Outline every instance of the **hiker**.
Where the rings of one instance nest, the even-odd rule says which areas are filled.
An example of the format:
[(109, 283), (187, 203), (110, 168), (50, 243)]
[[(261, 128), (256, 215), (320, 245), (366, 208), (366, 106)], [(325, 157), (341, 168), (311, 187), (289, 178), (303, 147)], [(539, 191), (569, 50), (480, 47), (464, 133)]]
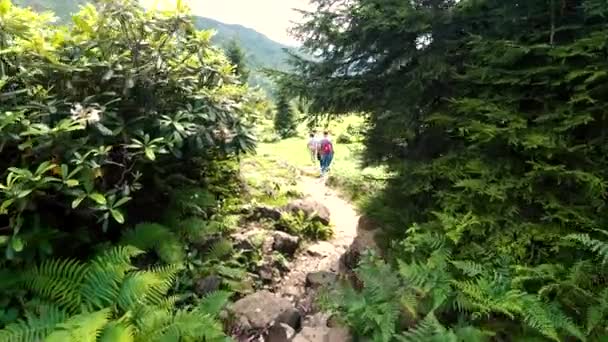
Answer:
[(309, 140), (307, 146), (310, 154), (311, 160), (314, 164), (320, 161), (319, 150), (319, 140), (315, 132), (309, 134)]
[(323, 177), (329, 170), (334, 154), (333, 145), (329, 136), (329, 132), (325, 131), (321, 140), (319, 148), (319, 153), (321, 158), (320, 162), (321, 172), (321, 177)]

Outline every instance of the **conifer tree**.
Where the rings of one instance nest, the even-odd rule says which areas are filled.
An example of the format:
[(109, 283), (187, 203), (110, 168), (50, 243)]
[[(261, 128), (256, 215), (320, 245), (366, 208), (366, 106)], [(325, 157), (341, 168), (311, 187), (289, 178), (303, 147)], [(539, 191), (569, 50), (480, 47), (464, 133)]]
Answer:
[(296, 134), (296, 130), (297, 126), (296, 121), (295, 112), (288, 98), (283, 91), (277, 94), (276, 105), (276, 112), (274, 120), (274, 124), (275, 130), (282, 138), (290, 137)]
[(248, 81), (250, 73), (249, 69), (246, 62), (246, 57), (241, 47), (237, 41), (233, 39), (228, 44), (226, 48), (226, 55), (230, 62), (234, 67), (233, 72), (239, 77), (240, 81), (244, 84)]
[[(297, 73), (279, 78), (280, 83), (294, 95), (307, 96), (312, 100), (311, 111), (337, 114), (361, 111), (371, 113), (366, 139), (366, 162), (387, 164), (396, 174), (382, 194), (366, 210), (381, 215), (387, 235), (396, 240), (407, 237), (417, 241), (420, 234), (436, 234), (434, 240), (453, 246), (450, 257), (462, 265), (479, 262), (493, 274), (481, 281), (478, 276), (459, 285), (462, 292), (478, 299), (455, 304), (459, 312), (491, 313), (492, 309), (474, 300), (498, 303), (499, 287), (531, 302), (517, 306), (523, 322), (551, 340), (583, 339), (573, 323), (587, 327), (588, 340), (598, 340), (603, 332), (593, 332), (599, 322), (606, 322), (605, 311), (589, 311), (606, 286), (605, 266), (583, 272), (579, 270), (594, 258), (564, 244), (563, 236), (587, 233), (608, 223), (606, 192), (608, 185), (608, 122), (605, 114), (608, 110), (606, 39), (608, 35), (608, 7), (605, 0), (460, 0), (339, 0), (335, 1), (315, 0), (316, 9), (306, 14), (307, 21), (295, 29), (308, 53), (315, 55), (314, 62), (293, 57)], [(513, 276), (513, 270), (525, 270), (531, 273), (509, 284), (497, 285)], [(566, 273), (581, 274), (584, 285), (568, 283)], [(528, 335), (533, 333), (510, 326), (507, 336)], [(461, 271), (446, 269), (452, 279), (465, 277)], [(419, 266), (420, 259), (414, 259), (413, 267)], [(456, 317), (454, 311), (444, 317)], [(503, 321), (513, 323), (514, 317)]]

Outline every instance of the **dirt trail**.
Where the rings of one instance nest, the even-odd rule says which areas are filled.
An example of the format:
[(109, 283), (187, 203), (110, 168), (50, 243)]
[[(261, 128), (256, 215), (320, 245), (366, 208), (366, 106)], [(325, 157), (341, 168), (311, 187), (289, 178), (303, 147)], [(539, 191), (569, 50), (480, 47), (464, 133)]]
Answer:
[(324, 204), (329, 209), (334, 232), (334, 236), (331, 240), (312, 243), (304, 248), (289, 265), (291, 271), (275, 286), (276, 293), (291, 299), (306, 312), (310, 308), (302, 307), (310, 305), (310, 298), (305, 298), (305, 286), (307, 273), (325, 271), (338, 273), (339, 269), (339, 260), (356, 237), (359, 215), (350, 203), (340, 197), (337, 192), (325, 185), (324, 179), (308, 177), (305, 169), (303, 173), (300, 183), (305, 196)]

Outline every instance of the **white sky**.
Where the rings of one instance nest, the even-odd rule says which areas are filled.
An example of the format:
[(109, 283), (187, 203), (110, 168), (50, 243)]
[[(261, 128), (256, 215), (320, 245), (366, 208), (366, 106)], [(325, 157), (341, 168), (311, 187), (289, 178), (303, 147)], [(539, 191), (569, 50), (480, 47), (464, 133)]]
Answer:
[[(293, 8), (305, 9), (310, 8), (308, 0), (181, 0), (189, 6), (194, 14), (214, 19), (225, 23), (234, 24), (239, 24), (247, 27), (252, 28), (274, 40), (289, 45), (297, 45), (296, 41), (288, 35), (287, 30), (291, 25), (291, 21), (300, 22), (302, 17)], [(175, 5), (176, 0), (141, 0), (146, 6), (155, 5), (168, 6)]]

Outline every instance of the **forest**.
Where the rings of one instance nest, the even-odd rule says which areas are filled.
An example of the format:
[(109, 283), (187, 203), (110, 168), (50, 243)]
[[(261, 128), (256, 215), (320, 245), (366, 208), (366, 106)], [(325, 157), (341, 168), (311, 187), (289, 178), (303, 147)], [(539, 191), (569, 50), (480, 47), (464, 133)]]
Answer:
[[(290, 32), (302, 43), (300, 52), (288, 52), (290, 69), (267, 71), (276, 92), (272, 96), (248, 83), (247, 58), (236, 43), (225, 51), (214, 44), (212, 31), (198, 30), (184, 1), (176, 1), (175, 11), (146, 10), (137, 0), (101, 0), (82, 6), (69, 23), (54, 24), (54, 16), (0, 0), (0, 251), (0, 341), (44, 341), (206, 341), (335, 342), (358, 341), (608, 341), (608, 136), (608, 0), (315, 0)], [(336, 155), (328, 178), (319, 177), (315, 159), (305, 151), (310, 131), (331, 131)], [(324, 316), (323, 324), (309, 322)]]

